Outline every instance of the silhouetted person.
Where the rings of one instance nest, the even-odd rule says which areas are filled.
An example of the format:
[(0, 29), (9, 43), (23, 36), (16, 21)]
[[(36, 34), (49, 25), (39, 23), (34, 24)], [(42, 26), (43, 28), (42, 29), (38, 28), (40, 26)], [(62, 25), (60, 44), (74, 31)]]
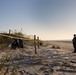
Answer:
[(19, 42), (19, 47), (22, 48), (23, 48), (23, 40), (21, 39), (20, 38), (18, 44)]
[(74, 37), (72, 41), (73, 41), (74, 53), (76, 53), (76, 34), (74, 34)]
[(18, 43), (17, 39), (14, 39), (14, 40), (12, 44), (12, 49), (15, 49), (19, 46)]

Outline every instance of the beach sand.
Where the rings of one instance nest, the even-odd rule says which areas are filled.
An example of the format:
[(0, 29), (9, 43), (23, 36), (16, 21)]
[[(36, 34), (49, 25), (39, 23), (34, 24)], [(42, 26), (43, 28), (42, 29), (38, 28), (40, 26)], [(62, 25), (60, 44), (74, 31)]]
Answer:
[[(21, 49), (11, 50), (4, 50), (2, 51), (1, 49), (0, 54), (0, 62), (4, 62), (4, 64), (0, 72), (0, 75), (4, 75), (5, 72), (6, 74), (7, 75), (76, 75), (76, 53), (73, 53), (73, 49), (74, 51), (72, 44), (72, 42), (57, 42), (59, 41), (55, 42), (56, 41), (52, 42), (54, 41), (48, 42), (49, 41), (45, 42), (42, 43), (46, 44), (44, 46), (40, 46), (39, 50), (37, 47), (37, 54), (35, 54), (35, 51), (34, 46), (29, 45), (25, 45), (25, 48)], [(52, 48), (53, 45), (61, 47), (59, 48), (61, 49)], [(3, 63), (0, 63), (0, 67), (1, 65)], [(46, 45), (47, 43), (49, 45)]]

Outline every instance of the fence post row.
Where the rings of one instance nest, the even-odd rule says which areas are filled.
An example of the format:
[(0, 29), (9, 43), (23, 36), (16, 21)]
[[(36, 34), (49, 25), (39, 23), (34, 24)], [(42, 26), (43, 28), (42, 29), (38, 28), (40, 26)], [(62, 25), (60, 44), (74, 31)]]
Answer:
[(34, 35), (34, 42), (35, 50), (35, 54), (37, 54), (36, 43), (36, 35)]
[(9, 36), (11, 33), (11, 29), (9, 29)]
[(37, 37), (37, 40), (38, 50), (40, 46), (39, 41), (39, 37)]
[[(38, 36), (36, 41), (36, 35), (34, 35), (34, 44), (35, 50), (35, 54), (37, 54), (36, 42), (37, 40), (37, 45), (39, 49), (40, 46), (39, 38)], [(3, 36), (11, 38), (11, 36), (9, 36), (1, 34), (0, 35)], [(9, 35), (11, 34), (11, 30), (9, 28)], [(17, 37), (12, 37), (15, 38)]]

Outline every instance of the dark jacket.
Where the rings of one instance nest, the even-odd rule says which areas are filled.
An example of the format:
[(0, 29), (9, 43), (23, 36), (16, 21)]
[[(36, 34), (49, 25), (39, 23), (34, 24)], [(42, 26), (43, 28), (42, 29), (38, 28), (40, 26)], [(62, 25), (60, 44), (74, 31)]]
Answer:
[(73, 46), (76, 47), (76, 37), (74, 37), (72, 41), (73, 41)]

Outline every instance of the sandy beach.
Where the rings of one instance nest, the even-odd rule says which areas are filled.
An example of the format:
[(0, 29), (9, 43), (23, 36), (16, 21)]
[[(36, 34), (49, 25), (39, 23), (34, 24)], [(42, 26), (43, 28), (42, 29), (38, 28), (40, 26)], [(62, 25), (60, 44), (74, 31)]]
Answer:
[[(1, 60), (0, 67), (0, 75), (76, 75), (76, 53), (72, 53), (73, 51), (73, 49), (72, 42), (57, 42), (59, 41), (55, 42), (56, 41), (52, 42), (54, 41), (50, 42), (43, 42), (44, 44), (44, 46), (40, 46), (39, 50), (38, 48), (37, 50), (37, 54), (35, 54), (35, 51), (34, 46), (30, 45), (25, 45), (25, 48), (21, 49), (11, 50), (12, 49), (6, 50), (0, 50), (0, 62)], [(61, 49), (52, 48), (53, 44), (55, 46), (59, 46), (60, 48)], [(3, 68), (2, 66), (3, 64)], [(47, 44), (49, 45), (46, 45)]]

